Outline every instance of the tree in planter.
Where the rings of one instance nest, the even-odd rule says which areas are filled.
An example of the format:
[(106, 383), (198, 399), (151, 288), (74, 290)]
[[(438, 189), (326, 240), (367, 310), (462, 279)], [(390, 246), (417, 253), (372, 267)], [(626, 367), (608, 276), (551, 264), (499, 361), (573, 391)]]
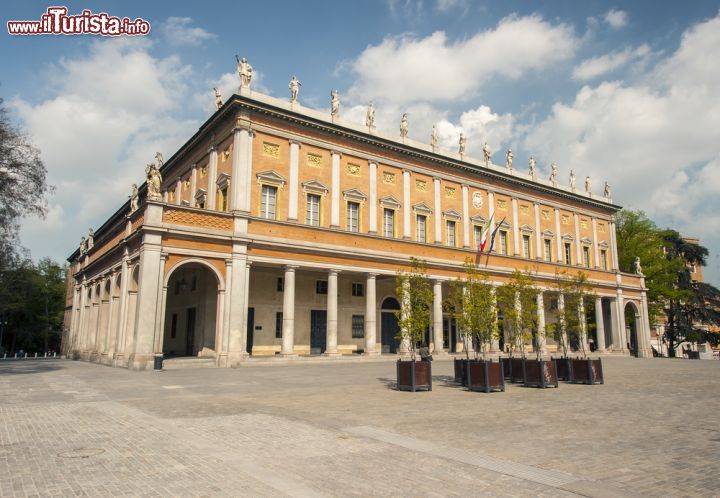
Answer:
[[(483, 360), (486, 360), (490, 343), (497, 338), (497, 316), (493, 293), (493, 287), (489, 282), (487, 274), (479, 272), (472, 259), (466, 258), (464, 265), (465, 275), (451, 284), (451, 300), (456, 321), (464, 335), (466, 355), (467, 359), (470, 359), (469, 339), (474, 338), (478, 343)], [(478, 352), (474, 347), (475, 359), (478, 359)]]
[(427, 276), (427, 266), (425, 261), (410, 257), (410, 271), (399, 270), (396, 279), (396, 294), (401, 297), (401, 310), (395, 312), (400, 330), (396, 338), (404, 342), (408, 347), (412, 361), (415, 361), (418, 342), (422, 340), (425, 330), (430, 326), (430, 311), (433, 299), (433, 292)]
[[(531, 331), (537, 328), (537, 290), (534, 286), (530, 274), (519, 270), (514, 270), (511, 280), (497, 288), (497, 306), (502, 311), (507, 338), (510, 346), (510, 356), (512, 357), (515, 349), (520, 348), (521, 358), (525, 358), (525, 344), (531, 337)], [(539, 359), (539, 348), (537, 354)]]
[(552, 327), (555, 338), (563, 348), (564, 357), (567, 357), (568, 347), (568, 342), (574, 340), (578, 342), (579, 348), (583, 357), (587, 358), (587, 352), (585, 347), (587, 340), (587, 327), (584, 308), (585, 304), (593, 301), (595, 297), (587, 276), (584, 272), (578, 271), (576, 275), (568, 275), (566, 271), (556, 275), (558, 291), (563, 299), (563, 306), (558, 305), (557, 315), (560, 326)]

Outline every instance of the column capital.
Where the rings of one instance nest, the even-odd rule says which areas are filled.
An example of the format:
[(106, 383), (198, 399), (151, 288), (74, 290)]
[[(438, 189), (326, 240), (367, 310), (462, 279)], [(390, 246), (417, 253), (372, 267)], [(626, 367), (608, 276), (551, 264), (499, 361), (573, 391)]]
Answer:
[(370, 279), (374, 279), (379, 275), (376, 273), (366, 273), (366, 278)]
[(236, 124), (232, 131), (235, 132), (245, 131), (249, 133), (253, 133), (253, 131), (249, 124), (241, 124), (240, 122), (236, 122)]
[(293, 272), (300, 267), (298, 266), (300, 265), (284, 265), (283, 268), (286, 272)]
[(442, 181), (442, 178), (438, 176), (433, 176), (433, 181), (439, 183)]
[(336, 156), (342, 157), (343, 153), (339, 151), (335, 150), (331, 150), (331, 155), (338, 155)]
[(342, 270), (331, 268), (333, 269), (329, 269), (328, 272), (329, 275), (333, 275), (333, 274), (337, 276), (338, 274), (342, 272)]
[(469, 185), (463, 183), (462, 185), (461, 183), (461, 189), (465, 190), (469, 190)]
[(288, 141), (290, 145), (297, 145), (298, 147), (302, 147), (302, 143), (295, 139), (289, 139)]
[(405, 168), (403, 168), (402, 171), (403, 174), (411, 175), (411, 171), (409, 169)]

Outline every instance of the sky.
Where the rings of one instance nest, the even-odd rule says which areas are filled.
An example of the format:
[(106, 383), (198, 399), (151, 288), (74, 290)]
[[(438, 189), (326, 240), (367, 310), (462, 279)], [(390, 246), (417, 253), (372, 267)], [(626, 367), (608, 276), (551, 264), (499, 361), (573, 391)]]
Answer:
[[(374, 103), (376, 124), (379, 130), (398, 131), (401, 114), (408, 112), (410, 137), (428, 142), (431, 126), (437, 124), (441, 145), (456, 151), (460, 131), (467, 137), (467, 154), (479, 158), (484, 141), (489, 142), (495, 164), (504, 164), (506, 149), (513, 149), (515, 169), (526, 170), (530, 154), (536, 158), (540, 176), (548, 177), (550, 162), (557, 162), (560, 181), (565, 184), (572, 169), (582, 186), (589, 175), (597, 195), (608, 180), (616, 204), (645, 211), (660, 227), (673, 227), (685, 235), (699, 238), (710, 251), (704, 279), (720, 286), (720, 3), (708, 1), (675, 2), (653, 1), (618, 2), (561, 0), (541, 3), (536, 1), (404, 0), (253, 2), (217, 0), (207, 3), (113, 1), (64, 4), (73, 15), (85, 8), (115, 16), (146, 19), (152, 25), (149, 36), (107, 38), (93, 35), (24, 37), (0, 35), (0, 94), (14, 119), (40, 149), (54, 189), (45, 220), (26, 219), (20, 237), (34, 258), (67, 259), (89, 227), (99, 227), (128, 197), (130, 184), (144, 181), (144, 168), (158, 150), (169, 158), (214, 111), (212, 87), (217, 85), (226, 99), (238, 89), (234, 56), (246, 57), (254, 68), (253, 90), (289, 99), (288, 81), (294, 74), (302, 83), (298, 100), (305, 106), (329, 111), (330, 89), (340, 91), (342, 118), (364, 124), (367, 103)], [(50, 4), (18, 0), (2, 6), (3, 26), (7, 20), (38, 20)]]

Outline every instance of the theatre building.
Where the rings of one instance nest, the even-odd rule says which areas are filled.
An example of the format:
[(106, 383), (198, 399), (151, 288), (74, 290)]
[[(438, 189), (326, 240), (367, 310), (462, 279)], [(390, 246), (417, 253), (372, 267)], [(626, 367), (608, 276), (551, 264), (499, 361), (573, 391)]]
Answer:
[[(468, 158), (463, 154), (344, 121), (336, 110), (326, 113), (245, 89), (225, 102), (171, 158), (157, 164), (162, 177), (149, 172), (147, 183), (71, 255), (63, 352), (91, 361), (137, 369), (152, 368), (154, 355), (162, 352), (166, 360), (187, 357), (224, 367), (263, 357), (399, 354), (396, 313), (402, 300), (396, 293), (396, 272), (408, 268), (410, 256), (426, 260), (434, 294), (433, 317), (428, 339), (437, 355), (461, 351), (462, 337), (445, 305), (451, 281), (463, 275), (462, 265), (467, 257), (475, 258), (482, 231), (491, 219), (500, 224), (493, 252), (478, 259), (479, 265), (499, 285), (516, 269), (531, 271), (538, 290), (538, 347), (553, 353), (556, 343), (544, 337), (545, 324), (553, 322), (558, 303), (556, 272), (582, 270), (589, 276), (596, 298), (584, 307), (597, 326), (591, 335), (598, 350), (627, 354), (628, 347), (647, 356), (651, 346), (643, 276), (619, 272), (613, 216), (620, 208), (607, 196), (583, 192), (514, 169)], [(492, 344), (499, 351), (503, 340)]]

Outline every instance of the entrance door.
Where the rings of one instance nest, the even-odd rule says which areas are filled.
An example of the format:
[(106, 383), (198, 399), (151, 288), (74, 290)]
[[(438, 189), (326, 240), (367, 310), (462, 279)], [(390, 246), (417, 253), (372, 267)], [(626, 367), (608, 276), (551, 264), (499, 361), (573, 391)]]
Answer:
[(446, 351), (451, 352), (456, 352), (457, 344), (457, 324), (455, 319), (450, 317), (444, 317), (443, 322), (443, 346)]
[(320, 354), (325, 351), (326, 343), (327, 314), (326, 310), (311, 310), (311, 326), (310, 330), (311, 334), (310, 341), (311, 354)]
[(381, 331), (382, 353), (397, 353), (401, 341), (395, 337), (399, 333), (399, 328), (397, 318), (393, 312), (381, 312)]
[(192, 308), (187, 308), (186, 313), (186, 339), (185, 356), (194, 356), (194, 343), (196, 315), (196, 308)]
[(246, 346), (246, 351), (248, 354), (252, 354), (253, 345), (254, 339), (254, 308), (248, 308), (247, 321)]

